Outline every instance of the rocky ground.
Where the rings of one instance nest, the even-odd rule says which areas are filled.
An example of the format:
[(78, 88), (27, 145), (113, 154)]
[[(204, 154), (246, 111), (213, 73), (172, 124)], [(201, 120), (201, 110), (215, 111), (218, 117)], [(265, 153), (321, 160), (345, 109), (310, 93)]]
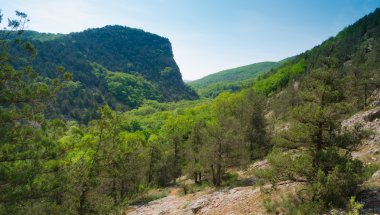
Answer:
[(368, 164), (380, 163), (380, 106), (371, 109), (367, 111), (360, 112), (354, 115), (348, 119), (342, 122), (342, 127), (345, 129), (363, 129), (369, 132), (369, 137), (363, 141), (356, 151), (352, 155), (353, 157), (359, 159)]
[[(363, 129), (369, 132), (369, 137), (361, 142), (362, 143), (352, 155), (353, 157), (362, 161), (367, 164), (380, 165), (380, 108), (380, 104), (377, 100), (373, 103), (373, 107), (369, 110), (357, 113), (348, 119), (342, 122), (342, 127), (348, 129), (354, 129), (358, 128)], [(358, 201), (364, 204), (364, 213), (380, 214), (380, 169), (373, 174), (370, 180), (363, 184), (364, 189), (358, 196)]]
[[(188, 195), (170, 195), (164, 198), (149, 202), (148, 204), (136, 207), (129, 211), (128, 214), (134, 215), (151, 214), (171, 214), (175, 215), (182, 214), (186, 215), (197, 214), (208, 214), (212, 215), (227, 214), (266, 214), (262, 203), (263, 197), (269, 194), (262, 193), (260, 188), (253, 188), (251, 185), (246, 187), (238, 187), (230, 189), (226, 188), (221, 190), (210, 189), (210, 190)], [(284, 193), (294, 191), (298, 185), (294, 183), (287, 184), (281, 185), (277, 188), (279, 193)]]

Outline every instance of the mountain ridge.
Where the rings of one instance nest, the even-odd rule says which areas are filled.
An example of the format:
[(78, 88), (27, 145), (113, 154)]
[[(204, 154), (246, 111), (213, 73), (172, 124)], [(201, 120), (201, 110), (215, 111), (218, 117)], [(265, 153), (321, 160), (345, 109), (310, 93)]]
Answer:
[[(312, 70), (319, 69), (331, 69), (339, 71), (341, 76), (355, 76), (358, 78), (363, 78), (366, 76), (374, 75), (373, 79), (378, 78), (377, 66), (375, 60), (380, 54), (378, 49), (380, 41), (380, 10), (378, 7), (375, 11), (363, 17), (354, 23), (346, 27), (335, 36), (329, 38), (318, 45), (292, 58), (291, 60), (275, 69), (271, 72), (266, 74), (254, 83), (253, 88), (257, 91), (269, 95), (278, 92), (287, 87), (290, 82), (295, 80), (298, 81), (303, 76), (308, 76)], [(375, 85), (372, 86), (365, 91), (375, 90)]]
[[(205, 87), (213, 83), (216, 83), (222, 81), (228, 82), (241, 81), (252, 78), (259, 74), (255, 74), (258, 73), (266, 72), (269, 68), (269, 70), (278, 64), (278, 62), (272, 61), (264, 61), (262, 62), (254, 63), (242, 66), (240, 66), (224, 70), (207, 75), (199, 79), (188, 82), (190, 83), (188, 84), (196, 88), (198, 88)], [(233, 75), (237, 75), (238, 76), (230, 77)]]
[[(43, 77), (54, 78), (56, 74), (56, 68), (60, 65), (73, 74), (73, 81), (80, 83), (76, 89), (68, 89), (61, 93), (54, 107), (53, 117), (61, 116), (87, 121), (95, 117), (97, 108), (107, 103), (114, 108), (118, 107), (124, 110), (138, 107), (146, 99), (152, 99), (160, 101), (176, 101), (184, 99), (197, 99), (197, 94), (184, 84), (179, 68), (174, 59), (170, 39), (138, 29), (117, 25), (108, 25), (101, 28), (91, 28), (83, 31), (66, 34), (58, 34), (40, 33), (33, 31), (25, 31), (20, 39), (29, 41), (37, 48), (38, 53), (32, 64), (33, 68)], [(83, 118), (79, 113), (83, 110), (89, 113)], [(119, 72), (117, 76), (110, 77), (111, 72)], [(151, 92), (145, 92), (148, 85)], [(78, 97), (85, 98), (83, 103)], [(19, 50), (13, 50), (14, 54)]]
[(223, 92), (235, 92), (245, 88), (250, 87), (256, 78), (263, 75), (267, 73), (286, 62), (290, 58), (288, 58), (278, 62), (268, 61), (260, 62), (238, 67), (224, 70), (206, 76), (197, 80), (192, 81), (186, 84), (190, 86), (197, 91), (200, 96), (205, 97), (215, 97)]

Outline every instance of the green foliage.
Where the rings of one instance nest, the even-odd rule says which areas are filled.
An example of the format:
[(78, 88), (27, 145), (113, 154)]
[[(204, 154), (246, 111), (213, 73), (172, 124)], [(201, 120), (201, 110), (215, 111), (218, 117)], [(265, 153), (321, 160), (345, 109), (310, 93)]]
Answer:
[(303, 176), (312, 175), (312, 159), (310, 155), (301, 155), (295, 156), (289, 152), (288, 153), (284, 153), (278, 149), (274, 149), (267, 157), (269, 163), (271, 164), (271, 168), (265, 169), (261, 169), (255, 170), (255, 175), (260, 178), (264, 178), (270, 182), (274, 184), (281, 181), (291, 180), (296, 181), (303, 182), (304, 180)]
[(148, 203), (152, 201), (166, 197), (168, 195), (168, 191), (167, 189), (163, 189), (161, 192), (157, 193), (149, 194), (145, 194), (140, 197), (139, 197), (131, 202), (130, 205), (140, 205)]
[(59, 38), (64, 36), (64, 34), (63, 34), (43, 33), (29, 30), (25, 31), (23, 31), (23, 32), (19, 37), (20, 40), (36, 40), (41, 42), (45, 42), (54, 40), (59, 39)]
[(207, 138), (198, 138), (201, 144), (207, 143), (207, 147), (203, 149), (205, 152), (200, 151), (198, 154), (205, 154), (209, 156), (201, 162), (208, 163), (205, 167), (211, 167), (209, 171), (210, 175), (209, 178), (215, 186), (220, 186), (227, 166), (244, 166), (251, 160), (256, 159), (264, 154), (270, 146), (267, 141), (267, 135), (265, 131), (265, 122), (261, 107), (263, 102), (258, 95), (254, 95), (251, 91), (244, 91), (238, 94), (234, 94), (224, 93), (218, 96), (214, 102), (212, 109), (212, 119), (205, 124), (206, 132), (204, 133)]
[[(221, 92), (227, 90), (235, 91), (234, 84), (209, 85), (215, 99), (204, 99), (171, 103), (161, 103), (157, 101), (175, 100), (194, 95), (183, 84), (167, 39), (136, 30), (117, 26), (111, 26), (68, 35), (38, 35), (32, 33), (24, 38), (33, 37), (36, 46), (45, 49), (34, 64), (41, 71), (35, 72), (29, 64), (37, 52), (31, 44), (12, 35), (24, 22), (11, 21), (11, 30), (1, 37), (0, 74), (0, 194), (0, 214), (114, 214), (129, 204), (139, 204), (168, 195), (166, 188), (155, 193), (150, 190), (179, 183), (186, 193), (196, 192), (211, 184), (215, 186), (229, 186), (234, 184), (238, 175), (230, 172), (228, 168), (245, 167), (251, 162), (266, 157), (271, 166), (254, 172), (261, 182), (268, 181), (275, 185), (279, 182), (297, 182), (302, 185), (295, 195), (287, 195), (277, 199), (264, 199), (264, 205), (269, 213), (298, 214), (320, 214), (333, 207), (347, 207), (348, 213), (359, 214), (361, 206), (351, 197), (356, 195), (360, 184), (376, 170), (378, 166), (365, 167), (360, 161), (352, 159), (351, 152), (367, 134), (358, 128), (353, 131), (340, 130), (340, 122), (343, 118), (368, 104), (367, 93), (379, 85), (377, 62), (380, 51), (378, 26), (379, 10), (316, 48), (297, 57), (256, 80), (253, 89), (244, 89), (237, 93)], [(51, 118), (60, 118), (60, 114), (85, 121), (86, 125), (76, 121), (63, 121), (56, 119), (45, 119), (44, 114)], [(184, 175), (195, 181), (194, 185), (181, 184), (177, 178)], [(64, 62), (74, 74), (75, 82), (64, 67), (58, 66), (58, 62)], [(26, 14), (17, 12), (17, 16), (26, 22)], [(362, 41), (364, 25), (369, 32)], [(58, 94), (57, 104), (48, 103)], [(60, 110), (52, 111), (55, 105), (60, 105)], [(278, 121), (286, 125), (278, 129)], [(125, 112), (126, 106), (136, 108)], [(46, 52), (47, 47), (52, 47), (51, 52)], [(239, 90), (246, 87), (238, 84)], [(281, 93), (273, 94), (283, 88)], [(130, 45), (124, 48), (123, 43)]]
[(321, 214), (317, 211), (319, 211), (319, 205), (314, 202), (304, 202), (301, 195), (285, 194), (286, 195), (281, 195), (279, 199), (274, 199), (264, 198), (263, 203), (264, 206), (266, 210), (269, 214), (280, 214), (278, 213), (295, 215), (306, 214), (316, 215)]
[(223, 92), (236, 92), (248, 87), (252, 85), (253, 80), (258, 76), (267, 73), (272, 69), (277, 67), (284, 62), (263, 62), (236, 68), (222, 71), (188, 83), (186, 83), (197, 91), (199, 95), (203, 97), (214, 98)]
[[(184, 99), (197, 99), (197, 94), (183, 83), (179, 69), (174, 60), (169, 40), (156, 35), (139, 30), (120, 26), (107, 26), (97, 29), (89, 29), (80, 33), (62, 34), (57, 35), (26, 31), (18, 41), (27, 41), (38, 49), (38, 53), (31, 65), (41, 77), (56, 78), (55, 68), (60, 65), (73, 73), (73, 80), (81, 84), (77, 87), (67, 89), (59, 94), (56, 102), (48, 106), (49, 118), (75, 119), (86, 123), (99, 117), (96, 112), (99, 107), (108, 104), (112, 109), (125, 110), (138, 107), (145, 99), (152, 99), (160, 101), (176, 101)], [(26, 60), (24, 56), (11, 63), (16, 67), (20, 66)], [(20, 48), (12, 46), (11, 53), (17, 54), (21, 52)], [(161, 73), (161, 71), (166, 71), (169, 67), (171, 72)], [(107, 74), (112, 71), (113, 75)]]
[(222, 179), (223, 181), (222, 186), (229, 186), (233, 185), (234, 181), (235, 183), (238, 178), (238, 173), (236, 173), (228, 172)]
[[(319, 169), (316, 175), (315, 179), (311, 185), (311, 191), (313, 194), (320, 202), (324, 208), (328, 208), (333, 206), (337, 207), (341, 206), (345, 206), (347, 198), (357, 193), (357, 185), (363, 182), (365, 178), (363, 176), (363, 166), (361, 162), (356, 160), (353, 160), (349, 157), (345, 157), (340, 155), (336, 152), (327, 152), (326, 154), (322, 155), (324, 158), (323, 162), (325, 166)], [(326, 169), (329, 169), (329, 172), (325, 173)]]
[(298, 92), (299, 95), (302, 100), (300, 104), (291, 109), (290, 114), (293, 120), (290, 128), (283, 130), (273, 141), (278, 148), (282, 148), (282, 151), (274, 150), (268, 157), (271, 167), (267, 170), (259, 171), (258, 175), (269, 180), (273, 183), (289, 180), (304, 183), (307, 198), (298, 205), (311, 204), (318, 206), (314, 209), (320, 212), (332, 207), (340, 207), (345, 206), (348, 198), (356, 194), (359, 184), (363, 182), (365, 178), (365, 170), (362, 163), (357, 160), (352, 160), (350, 153), (355, 146), (360, 142), (360, 134), (349, 134), (348, 131), (340, 131), (340, 119), (348, 111), (346, 107), (350, 98), (345, 96), (343, 89), (344, 83), (340, 82), (336, 71), (330, 68), (313, 70)]
[(305, 65), (305, 61), (304, 59), (300, 59), (294, 63), (290, 62), (285, 64), (285, 65), (280, 67), (276, 70), (270, 75), (261, 75), (255, 83), (253, 88), (258, 92), (264, 93), (264, 94), (268, 95), (273, 92), (287, 85), (288, 82), (293, 78), (305, 72), (306, 67)]
[[(16, 68), (12, 66), (11, 60), (18, 57), (9, 54), (8, 39), (14, 34), (20, 35), (20, 30), (27, 21), (26, 13), (16, 12), (17, 19), (9, 21), (9, 30), (1, 32), (0, 43), (1, 54), (0, 59), (0, 87), (1, 91), (0, 100), (0, 180), (0, 214), (25, 214), (42, 209), (48, 213), (57, 211), (59, 207), (60, 191), (65, 188), (58, 185), (66, 180), (61, 174), (64, 167), (60, 160), (64, 149), (56, 142), (57, 138), (64, 133), (65, 124), (58, 120), (48, 121), (44, 119), (43, 114), (45, 103), (65, 86), (65, 81), (71, 78), (69, 74), (58, 74), (56, 79), (43, 81), (29, 65)], [(35, 48), (28, 43), (17, 42), (13, 45), (21, 48), (25, 56), (31, 60), (35, 55)]]
[(290, 195), (280, 200), (270, 201), (264, 201), (265, 208), (271, 213), (288, 211), (285, 214), (319, 214), (329, 208), (334, 207), (342, 207), (346, 206), (348, 198), (357, 192), (357, 185), (363, 181), (363, 170), (361, 162), (356, 160), (352, 160), (348, 157), (345, 157), (334, 152), (328, 155), (322, 155), (330, 158), (322, 163), (330, 166), (331, 170), (324, 172), (323, 168), (318, 169), (317, 174), (313, 169), (311, 157), (306, 158), (301, 156), (293, 158), (295, 155), (281, 153), (278, 151), (274, 151), (269, 155), (268, 160), (272, 166), (269, 170), (259, 170), (255, 172), (257, 176), (269, 179), (272, 182), (284, 181), (288, 180), (305, 183), (304, 187), (294, 195)]
[(273, 68), (274, 68), (280, 64), (276, 62), (260, 62), (262, 63), (257, 63), (245, 66), (235, 68), (226, 70), (209, 75), (198, 80), (187, 83), (192, 87), (197, 90), (203, 89), (210, 85), (220, 82), (235, 82), (247, 80), (252, 79), (261, 74), (268, 72)]
[(348, 209), (349, 207), (348, 215), (357, 215), (361, 214), (361, 209), (362, 209), (364, 205), (360, 203), (355, 201), (355, 197), (351, 197), (349, 202), (350, 202), (349, 206)]
[[(272, 96), (270, 102), (270, 107), (276, 111), (277, 117), (288, 122), (287, 127), (278, 133), (272, 140), (276, 148), (268, 157), (272, 167), (267, 170), (257, 171), (257, 175), (274, 183), (287, 180), (296, 181), (304, 183), (305, 192), (296, 194), (303, 197), (303, 201), (296, 201), (296, 206), (309, 205), (315, 205), (313, 211), (320, 213), (332, 207), (345, 207), (348, 203), (348, 199), (358, 193), (358, 187), (369, 175), (362, 163), (351, 158), (350, 153), (360, 142), (365, 135), (359, 128), (353, 131), (346, 131), (340, 130), (340, 120), (356, 111), (366, 107), (368, 103), (368, 96), (371, 91), (378, 88), (380, 81), (374, 59), (379, 57), (379, 9), (360, 20), (337, 35), (311, 50), (295, 58), (295, 60), (278, 68), (271, 74), (258, 80), (254, 85), (254, 89)], [(302, 209), (303, 213), (309, 213), (308, 209)], [(283, 92), (272, 95), (280, 90)], [(296, 69), (291, 72), (293, 65)], [(275, 207), (284, 208), (284, 205)], [(294, 207), (289, 205), (288, 209)]]
[[(283, 65), (276, 68), (271, 72), (261, 76), (259, 76), (253, 87), (256, 91), (262, 92), (268, 95), (272, 94), (286, 87), (293, 80), (297, 80), (301, 78), (308, 79), (307, 76), (314, 70), (323, 68), (327, 66), (331, 68), (338, 73), (342, 81), (346, 83), (344, 90), (346, 94), (352, 96), (351, 101), (354, 108), (361, 109), (368, 105), (368, 98), (370, 93), (379, 86), (380, 78), (376, 59), (380, 56), (380, 42), (379, 24), (380, 10), (377, 8), (374, 12), (364, 17), (346, 28), (335, 36), (327, 40), (320, 45), (290, 60)], [(288, 88), (295, 87), (290, 85)]]
[(140, 76), (133, 75), (119, 72), (113, 72), (108, 74), (106, 78), (108, 90), (120, 101), (132, 108), (135, 108), (139, 106), (143, 103), (144, 99), (156, 100), (160, 100), (161, 97), (153, 85)]
[(241, 82), (219, 82), (208, 85), (207, 87), (201, 88), (197, 90), (198, 94), (202, 97), (210, 98), (214, 98), (218, 96), (220, 94), (224, 92), (231, 92), (229, 93), (237, 92), (243, 89), (247, 88), (251, 85), (252, 85), (251, 81), (243, 81)]

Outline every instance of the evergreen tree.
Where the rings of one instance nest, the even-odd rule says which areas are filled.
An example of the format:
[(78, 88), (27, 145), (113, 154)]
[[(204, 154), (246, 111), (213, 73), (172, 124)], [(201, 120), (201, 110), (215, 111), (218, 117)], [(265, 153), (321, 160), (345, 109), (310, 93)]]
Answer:
[[(57, 68), (58, 76), (55, 80), (42, 80), (29, 64), (36, 55), (36, 49), (28, 42), (23, 42), (17, 37), (22, 34), (23, 25), (28, 21), (26, 13), (16, 11), (17, 18), (8, 20), (8, 29), (0, 32), (0, 125), (0, 190), (2, 194), (0, 198), (0, 212), (5, 213), (20, 213), (28, 211), (29, 206), (31, 213), (36, 208), (50, 206), (45, 210), (53, 209), (52, 205), (59, 205), (62, 201), (59, 193), (62, 188), (60, 184), (62, 170), (59, 160), (63, 153), (62, 149), (57, 143), (57, 137), (49, 132), (58, 131), (62, 124), (54, 121), (49, 122), (44, 119), (43, 113), (46, 101), (52, 98), (64, 86), (63, 79), (69, 80), (72, 75), (65, 73), (62, 67)], [(10, 45), (24, 49), (23, 56), (16, 56), (9, 53)], [(14, 61), (20, 62), (16, 68), (11, 65)], [(43, 199), (47, 202), (37, 201)]]
[[(258, 174), (268, 179), (274, 183), (288, 180), (305, 183), (306, 184), (307, 196), (301, 204), (307, 204), (312, 203), (312, 210), (321, 212), (325, 209), (334, 206), (338, 207), (344, 206), (348, 199), (356, 193), (358, 184), (362, 182), (364, 170), (361, 162), (357, 160), (353, 160), (350, 153), (360, 141), (360, 133), (352, 133), (340, 130), (340, 120), (344, 114), (348, 112), (347, 105), (347, 99), (343, 91), (343, 82), (337, 78), (338, 76), (336, 70), (332, 69), (334, 65), (333, 61), (327, 59), (325, 68), (312, 71), (311, 77), (305, 82), (299, 93), (303, 99), (302, 103), (294, 108), (291, 112), (293, 123), (290, 128), (282, 132), (282, 134), (274, 139), (275, 145), (284, 151), (274, 150), (268, 158), (272, 167)], [(298, 193), (299, 197), (305, 194)], [(301, 206), (298, 210), (303, 210)]]

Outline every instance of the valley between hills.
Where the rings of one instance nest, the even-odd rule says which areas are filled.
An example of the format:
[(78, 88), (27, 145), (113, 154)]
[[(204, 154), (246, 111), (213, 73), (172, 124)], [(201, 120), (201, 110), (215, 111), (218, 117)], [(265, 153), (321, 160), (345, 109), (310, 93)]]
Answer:
[(277, 62), (262, 62), (222, 71), (184, 84), (168, 38), (133, 28), (117, 25), (110, 25), (67, 34), (41, 33), (20, 28), (28, 21), (28, 14), (16, 12), (17, 19), (11, 21), (7, 29), (1, 31), (0, 80), (0, 214), (229, 214), (380, 214), (380, 9), (377, 9), (308, 51)]

